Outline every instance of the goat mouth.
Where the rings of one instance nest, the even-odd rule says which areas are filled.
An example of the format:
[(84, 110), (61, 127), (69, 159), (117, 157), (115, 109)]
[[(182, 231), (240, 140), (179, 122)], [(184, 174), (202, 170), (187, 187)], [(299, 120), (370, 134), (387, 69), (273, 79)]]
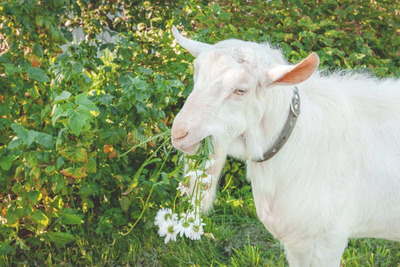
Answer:
[(177, 140), (172, 140), (173, 146), (186, 154), (192, 155), (196, 153), (200, 145), (201, 141), (202, 140), (195, 142), (188, 142), (184, 140), (180, 140), (176, 141)]
[(194, 144), (189, 146), (182, 146), (179, 148), (177, 148), (186, 154), (191, 155), (192, 155), (196, 154), (200, 145), (201, 142), (198, 142)]

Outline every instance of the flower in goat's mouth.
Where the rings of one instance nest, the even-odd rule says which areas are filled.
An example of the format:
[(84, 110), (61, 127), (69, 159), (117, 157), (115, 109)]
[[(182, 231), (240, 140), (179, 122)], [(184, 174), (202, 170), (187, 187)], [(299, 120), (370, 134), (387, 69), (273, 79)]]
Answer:
[[(178, 188), (181, 196), (185, 196), (189, 203), (189, 207), (187, 211), (178, 215), (177, 213), (173, 213), (172, 209), (160, 209), (157, 213), (154, 224), (158, 226), (159, 228), (158, 232), (161, 237), (165, 237), (165, 243), (171, 241), (175, 241), (178, 234), (182, 237), (184, 236), (193, 240), (199, 240), (204, 233), (203, 225), (205, 225), (201, 216), (201, 211), (203, 207), (203, 201), (208, 195), (214, 176), (205, 171), (208, 170), (214, 165), (216, 161), (203, 156), (206, 154), (210, 156), (210, 150), (203, 150), (207, 153), (203, 153), (202, 158), (200, 162), (188, 162), (188, 169), (186, 170), (185, 179), (179, 183)], [(201, 169), (195, 169), (199, 167)]]

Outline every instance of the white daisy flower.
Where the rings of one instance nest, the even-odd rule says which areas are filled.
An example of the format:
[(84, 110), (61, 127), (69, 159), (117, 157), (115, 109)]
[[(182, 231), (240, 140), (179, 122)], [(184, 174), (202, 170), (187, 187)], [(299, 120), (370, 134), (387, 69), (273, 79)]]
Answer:
[(187, 221), (192, 224), (196, 223), (198, 220), (199, 222), (200, 216), (193, 211), (192, 211), (188, 213), (187, 216)]
[(188, 195), (190, 192), (190, 187), (187, 186), (181, 181), (178, 186), (177, 189), (178, 190), (181, 192), (180, 195), (181, 196)]
[(210, 174), (206, 176), (200, 179), (200, 180), (203, 185), (208, 185), (208, 187), (211, 183), (213, 179), (213, 175)]
[(191, 238), (192, 234), (192, 230), (190, 222), (189, 224), (184, 218), (182, 219), (181, 219), (175, 227), (174, 230), (178, 233), (179, 233), (181, 237), (184, 235), (190, 238)]
[(204, 233), (203, 225), (205, 225), (205, 223), (202, 223), (201, 221), (201, 223), (193, 225), (192, 227), (193, 229), (192, 239), (195, 240), (199, 240), (201, 239), (201, 235), (205, 234)]
[(176, 241), (176, 237), (178, 233), (175, 229), (177, 222), (171, 220), (166, 223), (165, 227), (167, 231), (166, 230), (165, 244), (172, 240), (172, 241)]
[[(155, 219), (155, 223), (159, 228), (158, 232), (161, 237), (165, 237), (165, 243), (176, 240), (178, 234), (182, 237), (184, 236), (193, 240), (199, 240), (204, 233), (203, 225), (205, 225), (201, 217), (201, 211), (204, 209), (205, 201), (207, 206), (210, 201), (210, 194), (209, 192), (215, 175), (206, 173), (212, 171), (210, 168), (216, 164), (216, 160), (212, 159), (208, 159), (205, 163), (202, 158), (201, 165), (191, 164), (192, 162), (188, 161), (184, 168), (184, 179), (179, 184), (177, 188), (180, 192), (181, 196), (187, 195), (190, 204), (189, 211), (180, 214), (179, 219), (177, 214), (173, 213), (171, 209), (162, 209), (158, 211)], [(195, 171), (194, 166), (200, 166), (200, 168)]]
[(160, 209), (157, 213), (154, 224), (158, 226), (159, 228), (158, 233), (161, 237), (168, 236), (169, 228), (171, 224), (175, 225), (176, 224), (178, 220), (178, 216), (176, 213), (172, 213), (172, 211), (173, 210), (164, 208), (165, 209)]
[(211, 167), (212, 166), (214, 166), (217, 161), (215, 159), (211, 159), (207, 161), (205, 167), (205, 169), (207, 169)]
[(181, 218), (176, 226), (176, 231), (180, 234), (181, 238), (184, 234), (187, 237), (192, 239), (193, 233), (193, 225), (196, 221), (195, 214), (193, 211), (186, 214), (181, 214)]
[(185, 174), (185, 177), (189, 177), (188, 176), (192, 178), (190, 179), (196, 179), (197, 177), (201, 177), (203, 175), (203, 171), (199, 170), (195, 170), (197, 171), (191, 171)]
[(164, 209), (160, 209), (157, 213), (154, 224), (159, 226), (160, 227), (162, 226), (169, 220), (177, 221), (178, 217), (178, 215), (174, 213), (175, 214), (173, 214), (171, 209), (163, 208)]
[(163, 237), (167, 235), (168, 231), (168, 226), (167, 228), (168, 222), (164, 222), (163, 224), (159, 226), (159, 228), (158, 233), (160, 237)]

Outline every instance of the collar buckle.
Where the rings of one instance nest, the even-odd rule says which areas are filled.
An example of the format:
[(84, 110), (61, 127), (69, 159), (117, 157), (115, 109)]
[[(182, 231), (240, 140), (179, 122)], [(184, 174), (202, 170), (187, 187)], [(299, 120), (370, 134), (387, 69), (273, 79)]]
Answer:
[(295, 86), (293, 90), (294, 95), (293, 95), (291, 103), (291, 110), (293, 113), (297, 118), (300, 114), (300, 99), (298, 91), (298, 88)]

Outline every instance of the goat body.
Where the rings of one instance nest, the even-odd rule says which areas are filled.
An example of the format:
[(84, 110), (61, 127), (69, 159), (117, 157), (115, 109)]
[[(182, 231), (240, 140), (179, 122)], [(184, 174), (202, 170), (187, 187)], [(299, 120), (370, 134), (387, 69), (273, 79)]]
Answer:
[[(174, 35), (179, 43), (197, 57), (195, 63), (195, 87), (175, 120), (172, 131), (173, 145), (187, 153), (191, 153), (202, 139), (210, 135), (217, 152), (215, 156), (218, 163), (212, 172), (219, 175), (227, 154), (246, 161), (248, 178), (251, 182), (257, 214), (267, 229), (283, 243), (290, 266), (339, 266), (342, 254), (350, 237), (370, 237), (400, 240), (400, 81), (393, 79), (378, 80), (357, 74), (338, 73), (329, 75), (322, 75), (316, 70), (319, 57), (313, 54), (295, 66), (288, 65), (280, 51), (265, 45), (235, 40), (227, 40), (211, 46), (184, 38), (174, 29)], [(301, 100), (301, 112), (291, 136), (281, 150), (268, 161), (256, 162), (278, 137), (288, 115), (294, 85), (298, 86)], [(205, 206), (210, 208), (212, 201), (208, 199)], [(215, 196), (216, 180), (212, 188)]]

